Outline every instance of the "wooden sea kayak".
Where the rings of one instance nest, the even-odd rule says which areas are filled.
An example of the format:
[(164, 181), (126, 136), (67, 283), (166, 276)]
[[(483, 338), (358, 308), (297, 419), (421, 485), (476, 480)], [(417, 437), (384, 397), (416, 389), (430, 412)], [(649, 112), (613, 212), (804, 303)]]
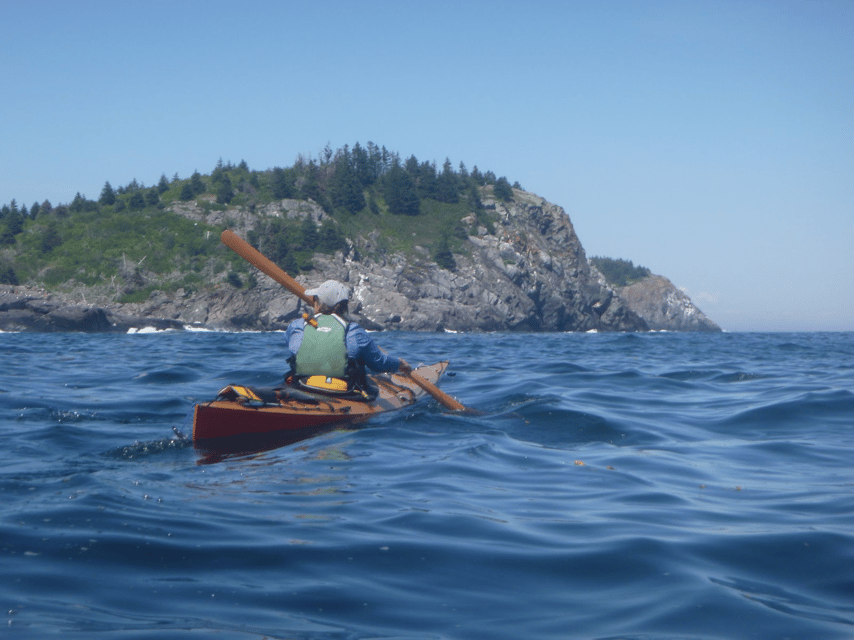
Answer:
[[(213, 401), (195, 405), (193, 417), (193, 442), (203, 442), (215, 439), (259, 436), (280, 432), (304, 432), (315, 430), (319, 432), (343, 425), (363, 422), (376, 415), (410, 406), (426, 393), (417, 383), (407, 376), (395, 373), (369, 376), (378, 389), (376, 399), (369, 401), (341, 398), (326, 394), (310, 393), (285, 387), (273, 389), (260, 389), (237, 385), (230, 385), (222, 389)], [(445, 361), (430, 365), (421, 366), (414, 370), (421, 378), (435, 385), (449, 364)]]

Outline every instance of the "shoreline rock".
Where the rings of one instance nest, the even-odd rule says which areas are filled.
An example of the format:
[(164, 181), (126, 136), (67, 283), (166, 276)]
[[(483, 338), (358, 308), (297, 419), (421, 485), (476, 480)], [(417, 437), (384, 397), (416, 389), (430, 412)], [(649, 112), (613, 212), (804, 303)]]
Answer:
[[(333, 255), (314, 254), (314, 270), (295, 279), (307, 288), (331, 277), (351, 287), (350, 318), (370, 330), (485, 332), (635, 332), (663, 328), (671, 330), (721, 330), (691, 305), (688, 298), (669, 283), (647, 291), (644, 305), (637, 301), (633, 289), (614, 290), (589, 262), (565, 209), (518, 188), (509, 203), (488, 198), (482, 202), (497, 221), (492, 229), (483, 228), (473, 214), (459, 221), (466, 247), (454, 256), (455, 267), (449, 270), (438, 266), (426, 248), (418, 247), (408, 254), (378, 251), (376, 235), (368, 234), (350, 238), (351, 250)], [(144, 302), (117, 303), (118, 296), (129, 292), (114, 285), (87, 288), (69, 281), (63, 294), (36, 287), (0, 285), (0, 331), (53, 331), (122, 332), (147, 328), (181, 330), (189, 326), (218, 330), (283, 331), (302, 311), (299, 300), (268, 277), (259, 273), (252, 288), (237, 288), (223, 281), (196, 291), (153, 291)], [(308, 217), (317, 222), (324, 213), (315, 203), (284, 200), (269, 206), (271, 216)], [(231, 216), (239, 220), (238, 231), (244, 234), (257, 220), (248, 211), (213, 211), (223, 222)], [(157, 286), (161, 281), (136, 269), (130, 291)], [(199, 208), (181, 204), (173, 213), (212, 223)], [(660, 314), (655, 304), (666, 306)]]
[(162, 318), (123, 315), (108, 308), (70, 301), (66, 297), (48, 292), (42, 289), (16, 286), (12, 287), (3, 285), (0, 289), (0, 331), (9, 332), (80, 332), (95, 333), (118, 332), (126, 333), (132, 329), (142, 330), (149, 327), (160, 330), (183, 330), (188, 323)]
[(651, 330), (715, 332), (722, 332), (721, 328), (696, 307), (687, 295), (672, 284), (671, 280), (659, 275), (651, 275), (643, 280), (619, 289), (619, 294), (627, 303), (630, 308), (647, 321)]

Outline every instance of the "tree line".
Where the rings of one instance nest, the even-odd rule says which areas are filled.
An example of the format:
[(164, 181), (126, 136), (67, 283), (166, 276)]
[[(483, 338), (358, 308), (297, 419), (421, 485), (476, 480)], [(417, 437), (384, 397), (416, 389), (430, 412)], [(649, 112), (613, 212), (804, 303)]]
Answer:
[[(71, 236), (69, 229), (75, 219), (104, 216), (133, 216), (128, 221), (140, 220), (139, 215), (150, 216), (177, 202), (194, 200), (206, 208), (246, 207), (251, 211), (270, 202), (288, 198), (315, 201), (332, 218), (369, 212), (376, 215), (384, 211), (396, 216), (422, 216), (426, 200), (447, 204), (465, 203), (474, 212), (483, 211), (479, 188), (490, 185), (496, 198), (507, 201), (513, 198), (513, 187), (521, 188), (518, 182), (511, 186), (506, 177), (498, 177), (491, 171), (481, 172), (476, 165), (469, 171), (461, 161), (455, 169), (448, 158), (439, 169), (435, 162), (420, 161), (413, 155), (404, 159), (397, 153), (369, 142), (364, 146), (358, 143), (334, 150), (328, 144), (317, 157), (298, 156), (292, 166), (253, 171), (243, 160), (237, 165), (219, 160), (210, 175), (203, 175), (197, 170), (188, 178), (182, 179), (176, 174), (170, 179), (164, 173), (154, 185), (148, 186), (134, 179), (126, 185), (115, 187), (107, 180), (96, 201), (78, 192), (71, 202), (54, 206), (48, 199), (25, 206), (14, 200), (0, 207), (0, 249), (6, 248), (7, 259), (0, 259), (0, 283), (18, 284), (18, 275), (7, 257), (26, 249), (48, 259)], [(282, 223), (255, 230), (257, 242), (297, 273), (310, 267), (310, 253), (334, 251), (346, 247), (343, 238), (332, 223), (310, 232), (307, 225)], [(445, 236), (434, 252), (445, 266), (451, 267), (454, 262)], [(27, 228), (38, 236), (22, 246), (20, 239)]]
[(623, 287), (645, 279), (651, 275), (651, 271), (647, 268), (639, 265), (635, 266), (631, 260), (619, 259), (615, 259), (599, 256), (590, 257), (590, 263), (598, 269), (612, 286)]
[(493, 184), (495, 197), (505, 201), (512, 199), (512, 188), (522, 188), (517, 181), (512, 186), (506, 177), (498, 177), (491, 171), (481, 172), (476, 166), (469, 172), (462, 161), (456, 170), (447, 158), (440, 171), (434, 162), (421, 162), (413, 155), (403, 161), (399, 154), (369, 142), (364, 148), (357, 141), (351, 150), (348, 145), (334, 152), (328, 144), (317, 160), (300, 155), (290, 168), (275, 167), (264, 171), (252, 171), (243, 159), (237, 166), (220, 159), (209, 176), (204, 176), (197, 170), (187, 179), (181, 180), (176, 173), (171, 180), (163, 173), (156, 185), (148, 187), (134, 179), (129, 184), (115, 188), (106, 181), (97, 200), (92, 200), (78, 192), (72, 202), (54, 207), (48, 200), (28, 207), (13, 201), (0, 207), (0, 221), (3, 225), (0, 244), (12, 244), (12, 238), (22, 231), (25, 220), (37, 218), (40, 214), (62, 216), (83, 211), (92, 212), (108, 206), (113, 212), (132, 211), (162, 207), (173, 200), (188, 201), (207, 193), (214, 195), (217, 204), (228, 205), (237, 199), (250, 206), (267, 201), (289, 198), (314, 200), (329, 213), (339, 209), (354, 214), (368, 208), (376, 213), (378, 201), (383, 201), (391, 213), (402, 215), (420, 215), (422, 199), (431, 199), (445, 203), (456, 203), (463, 197), (480, 199), (474, 188)]

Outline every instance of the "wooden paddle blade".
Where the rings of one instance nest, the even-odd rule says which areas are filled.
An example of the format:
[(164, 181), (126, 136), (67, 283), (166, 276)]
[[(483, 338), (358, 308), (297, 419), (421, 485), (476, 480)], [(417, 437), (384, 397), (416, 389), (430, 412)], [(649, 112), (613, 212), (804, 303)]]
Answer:
[(232, 231), (227, 229), (221, 233), (221, 240), (224, 244), (261, 271), (283, 286), (310, 306), (314, 300), (305, 293), (305, 289), (295, 280), (266, 257)]
[(447, 394), (443, 392), (433, 384), (413, 371), (406, 375), (415, 382), (420, 387), (449, 409), (456, 411), (472, 412), (472, 411)]

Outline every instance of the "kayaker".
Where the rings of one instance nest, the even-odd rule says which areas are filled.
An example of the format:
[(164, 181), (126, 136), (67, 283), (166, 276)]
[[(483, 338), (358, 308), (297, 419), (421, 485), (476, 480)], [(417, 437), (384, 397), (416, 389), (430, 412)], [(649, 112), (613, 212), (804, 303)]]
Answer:
[(345, 393), (355, 391), (374, 395), (375, 390), (369, 388), (366, 373), (366, 367), (375, 372), (399, 372), (407, 374), (413, 370), (406, 361), (383, 352), (364, 328), (348, 320), (349, 288), (336, 280), (328, 280), (316, 288), (305, 291), (307, 295), (313, 297), (314, 318), (298, 318), (289, 324), (286, 335), (290, 355), (291, 370), (286, 377), (289, 382), (324, 391)]

